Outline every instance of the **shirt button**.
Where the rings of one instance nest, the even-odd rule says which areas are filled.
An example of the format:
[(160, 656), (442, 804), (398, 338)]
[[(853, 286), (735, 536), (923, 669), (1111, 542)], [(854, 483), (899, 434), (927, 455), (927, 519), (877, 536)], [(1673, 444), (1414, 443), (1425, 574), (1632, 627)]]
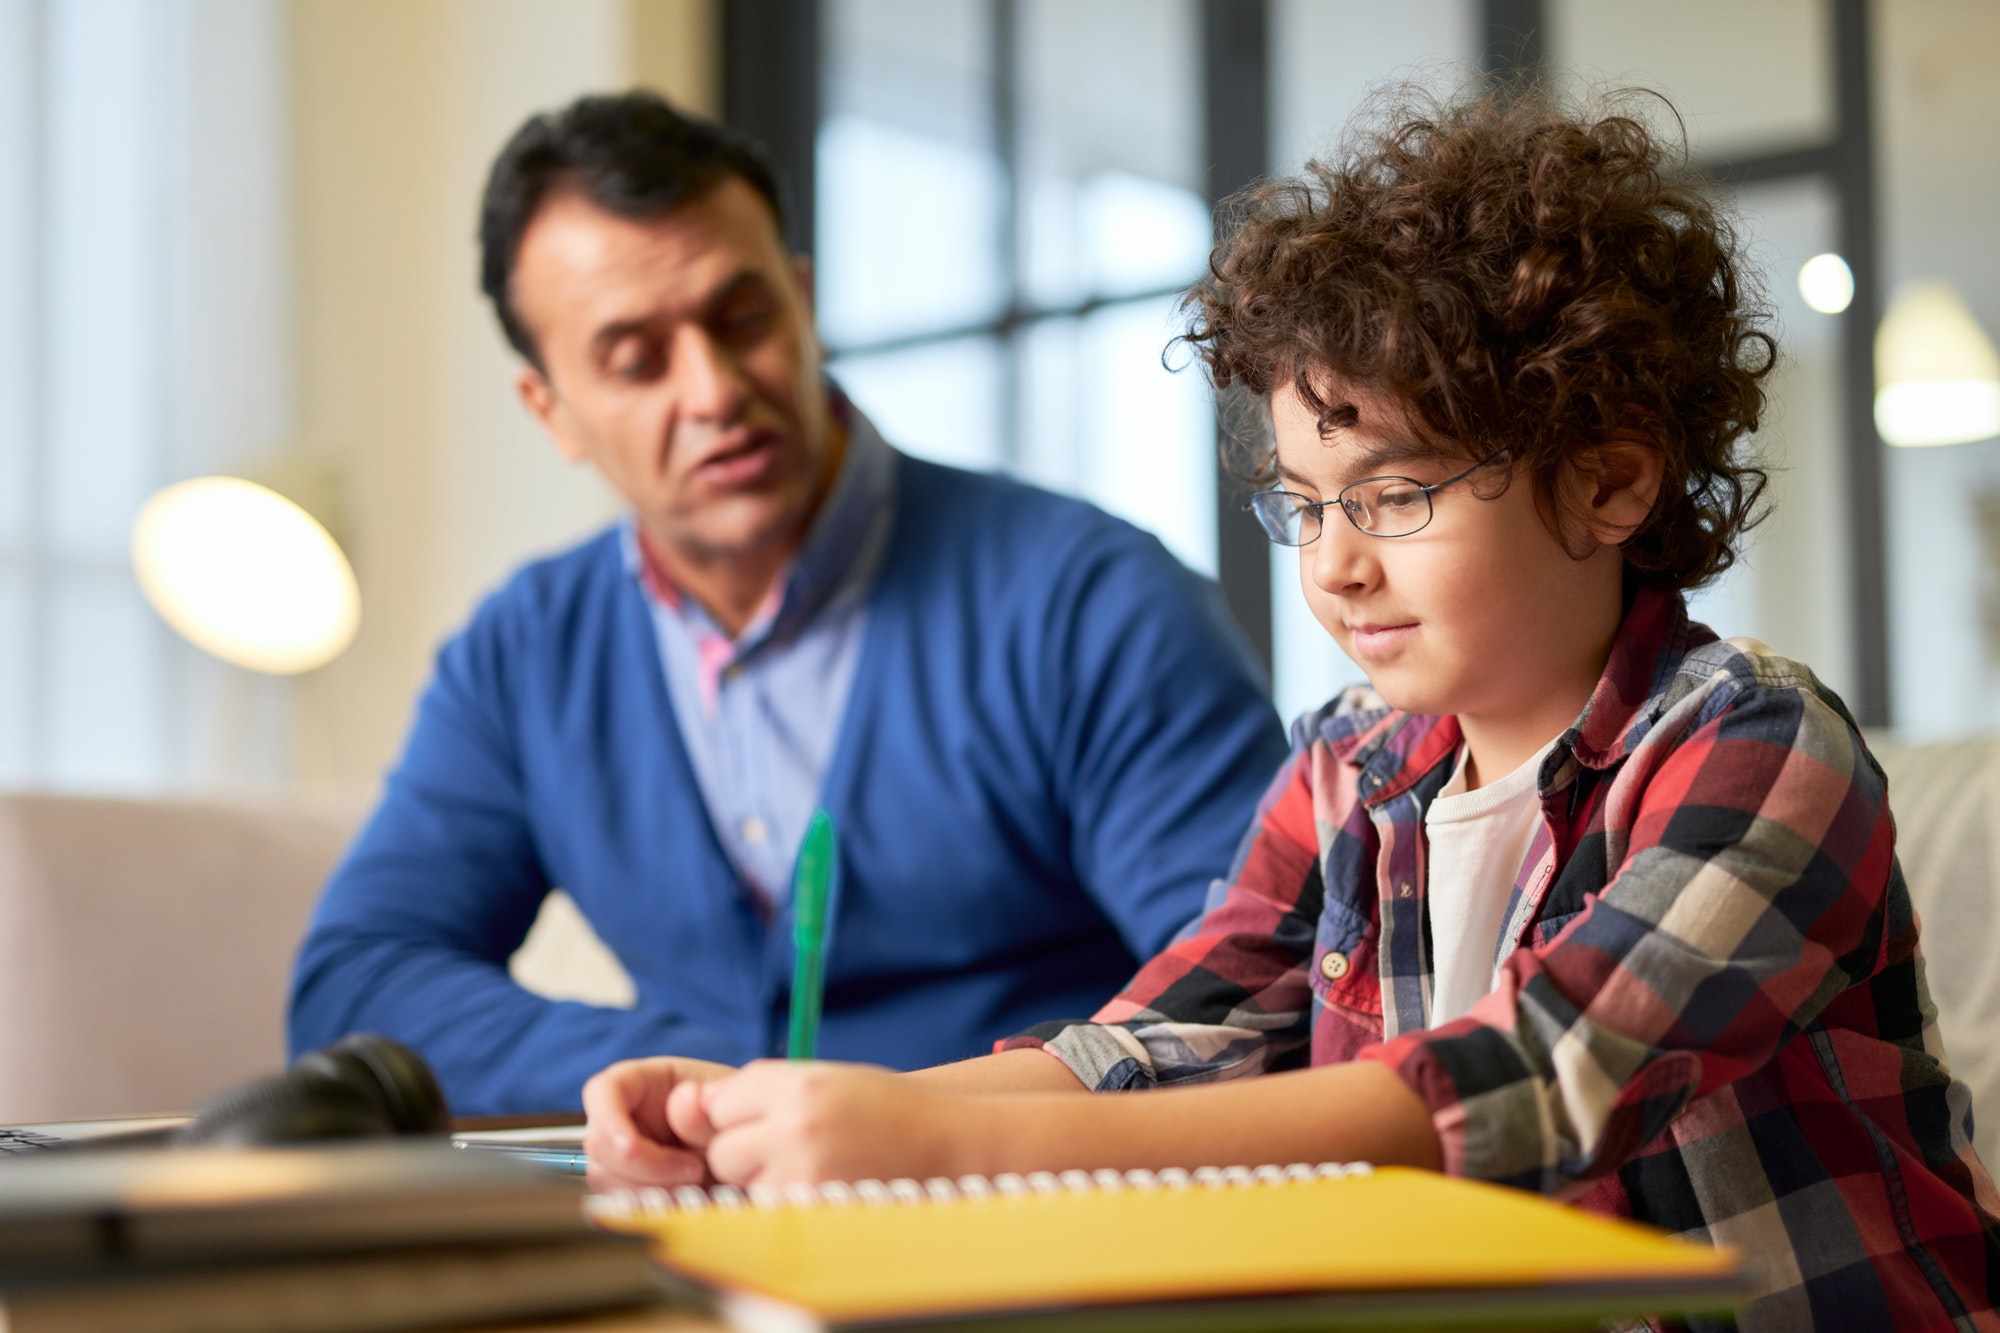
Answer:
[(743, 820), (739, 827), (740, 834), (746, 843), (753, 845), (762, 845), (769, 836), (769, 829), (765, 821), (757, 817), (753, 816)]
[(1410, 882), (1406, 881), (1400, 884), (1398, 891), (1401, 898), (1407, 899), (1413, 896), (1413, 887)]
[(1350, 966), (1347, 956), (1337, 951), (1328, 951), (1320, 960), (1319, 969), (1323, 977), (1330, 981), (1337, 981), (1347, 976)]

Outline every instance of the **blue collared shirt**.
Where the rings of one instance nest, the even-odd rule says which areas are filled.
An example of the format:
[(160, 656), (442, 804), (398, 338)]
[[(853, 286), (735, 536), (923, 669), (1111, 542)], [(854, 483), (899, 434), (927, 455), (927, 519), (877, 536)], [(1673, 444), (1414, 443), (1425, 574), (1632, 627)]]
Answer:
[(849, 439), (840, 474), (775, 591), (733, 641), (698, 603), (649, 578), (634, 519), (626, 517), (621, 535), (626, 567), (647, 593), (664, 676), (688, 757), (718, 840), (735, 867), (768, 908), (788, 897), (792, 866), (822, 788), (849, 695), (866, 619), (867, 593), (881, 562), (892, 522), (896, 456), (866, 419), (836, 399)]

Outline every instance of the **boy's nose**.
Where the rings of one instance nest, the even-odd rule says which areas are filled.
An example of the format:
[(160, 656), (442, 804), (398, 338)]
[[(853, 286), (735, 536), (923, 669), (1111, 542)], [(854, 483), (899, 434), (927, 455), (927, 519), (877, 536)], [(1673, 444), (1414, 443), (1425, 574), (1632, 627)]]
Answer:
[(1308, 575), (1315, 587), (1329, 594), (1350, 593), (1367, 588), (1375, 576), (1376, 562), (1373, 547), (1379, 540), (1358, 531), (1345, 517), (1334, 512), (1327, 512), (1319, 539), (1301, 549)]

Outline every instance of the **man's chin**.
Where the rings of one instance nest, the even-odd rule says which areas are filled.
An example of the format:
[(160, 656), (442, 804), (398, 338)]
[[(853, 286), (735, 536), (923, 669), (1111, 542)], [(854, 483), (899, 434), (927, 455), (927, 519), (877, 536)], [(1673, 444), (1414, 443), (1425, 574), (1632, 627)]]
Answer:
[[(786, 551), (795, 545), (803, 527), (801, 506), (759, 506), (762, 512), (702, 515), (706, 521), (676, 523), (662, 531), (656, 527), (649, 529), (656, 540), (664, 538), (678, 557), (707, 564), (763, 561), (775, 551)], [(750, 506), (730, 506), (740, 510)]]

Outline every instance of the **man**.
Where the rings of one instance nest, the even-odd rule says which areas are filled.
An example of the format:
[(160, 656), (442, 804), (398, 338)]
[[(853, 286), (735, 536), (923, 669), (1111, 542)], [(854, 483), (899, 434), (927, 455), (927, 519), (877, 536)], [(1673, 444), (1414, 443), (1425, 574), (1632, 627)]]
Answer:
[[(382, 803), (327, 889), (297, 963), (289, 1035), (298, 1050), (365, 1028), (407, 1041), (431, 1059), (461, 1113), (575, 1108), (587, 1076), (621, 1057), (672, 1053), (735, 1063), (782, 1050), (788, 1000), (790, 867), (815, 804), (829, 809), (840, 843), (820, 1053), (911, 1068), (976, 1053), (1033, 1021), (1091, 1011), (1199, 909), (1286, 744), (1213, 594), (1149, 537), (1078, 502), (897, 455), (821, 376), (806, 264), (784, 251), (779, 190), (759, 152), (640, 93), (587, 99), (526, 123), (495, 162), (482, 210), (483, 285), (523, 364), (517, 391), (565, 458), (595, 466), (632, 507), (628, 522), (518, 573), (444, 649)], [(554, 886), (564, 887), (634, 978), (633, 1010), (544, 1001), (511, 982), (505, 964)]]

